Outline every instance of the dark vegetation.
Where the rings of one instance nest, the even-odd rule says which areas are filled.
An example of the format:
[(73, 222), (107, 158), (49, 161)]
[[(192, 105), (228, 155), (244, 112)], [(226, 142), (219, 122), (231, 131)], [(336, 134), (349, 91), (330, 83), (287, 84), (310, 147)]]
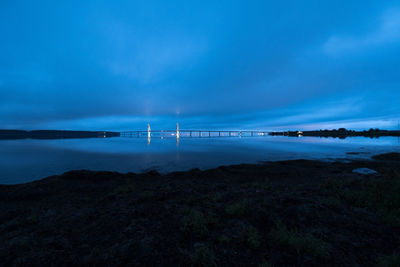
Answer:
[[(336, 162), (332, 163), (302, 160), (222, 167), (204, 171), (194, 170), (163, 175), (153, 172), (141, 174), (106, 172), (75, 171), (26, 184), (7, 186), (0, 186), (0, 253), (1, 265), (68, 266), (78, 265), (93, 266), (122, 266), (126, 265), (165, 266), (368, 266), (400, 266), (400, 154), (393, 153), (377, 156), (372, 161)], [(356, 168), (372, 168), (379, 174), (362, 175), (351, 172)]]
[(35, 139), (53, 139), (76, 138), (94, 138), (115, 137), (120, 136), (120, 133), (116, 132), (96, 131), (73, 131), (51, 130), (36, 130), (32, 131), (16, 130), (0, 130), (0, 139), (7, 139), (11, 140), (16, 139), (28, 139), (26, 138)]
[(303, 136), (326, 137), (333, 137), (342, 138), (358, 136), (374, 138), (386, 136), (400, 136), (400, 131), (394, 131), (375, 129), (371, 129), (367, 131), (360, 131), (348, 130), (344, 128), (337, 129), (331, 130), (324, 130), (306, 131), (302, 132), (298, 131), (274, 132), (269, 133), (270, 135), (277, 136), (290, 136), (294, 137)]

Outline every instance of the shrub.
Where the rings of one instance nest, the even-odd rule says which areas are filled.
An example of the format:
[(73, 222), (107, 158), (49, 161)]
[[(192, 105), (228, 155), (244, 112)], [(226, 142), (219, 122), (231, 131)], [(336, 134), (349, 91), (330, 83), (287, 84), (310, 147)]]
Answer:
[(330, 190), (337, 191), (341, 190), (342, 189), (351, 185), (354, 181), (350, 179), (340, 178), (328, 178), (322, 183), (322, 187)]
[(230, 243), (230, 239), (229, 237), (225, 235), (221, 235), (218, 239), (218, 242), (224, 244), (228, 244)]
[(217, 265), (215, 261), (215, 257), (213, 252), (207, 247), (206, 246), (202, 246), (198, 248), (197, 248), (194, 253), (191, 260), (192, 260), (192, 266), (205, 267), (216, 267)]
[(203, 205), (208, 208), (214, 208), (218, 202), (222, 199), (222, 195), (221, 194), (217, 192), (218, 193), (210, 193), (207, 197), (203, 202)]
[(131, 183), (125, 183), (127, 184), (123, 184), (116, 187), (113, 191), (113, 193), (117, 195), (130, 193), (134, 191), (135, 188), (133, 184)]
[(321, 199), (321, 202), (322, 204), (327, 206), (331, 208), (339, 208), (341, 207), (341, 203), (340, 199), (336, 197), (331, 196), (326, 198)]
[(230, 205), (226, 207), (226, 213), (232, 216), (240, 217), (245, 215), (247, 212), (248, 207), (248, 203), (247, 200), (243, 200), (243, 201), (233, 204)]
[(270, 263), (266, 261), (265, 261), (258, 266), (260, 267), (271, 267), (274, 266)]
[(260, 239), (261, 239), (258, 231), (255, 227), (251, 226), (246, 229), (245, 230), (244, 236), (244, 240), (247, 246), (248, 246), (252, 249), (256, 249), (259, 248), (260, 244)]
[(195, 210), (190, 210), (186, 216), (184, 216), (183, 221), (183, 231), (187, 233), (192, 233), (201, 237), (207, 236), (208, 232), (207, 221), (205, 217), (202, 212)]
[(265, 181), (259, 182), (253, 182), (251, 185), (253, 188), (261, 190), (269, 191), (273, 188), (271, 182), (267, 179), (263, 180)]
[(367, 208), (378, 212), (383, 215), (385, 221), (391, 224), (398, 226), (400, 225), (400, 174), (397, 173), (392, 175), (366, 182), (363, 186), (361, 190), (354, 192), (347, 190), (340, 195), (349, 203), (358, 206)]
[(187, 196), (186, 196), (183, 201), (184, 206), (185, 205), (192, 206), (198, 203), (198, 199), (195, 197), (191, 195)]
[(141, 191), (139, 198), (141, 199), (139, 200), (146, 201), (153, 200), (155, 197), (155, 193), (152, 191), (147, 190), (142, 192)]
[(39, 221), (39, 215), (36, 213), (32, 213), (26, 218), (26, 222), (29, 224), (37, 224)]
[(378, 266), (383, 267), (396, 267), (400, 266), (400, 254), (396, 254), (398, 253), (394, 254), (381, 256), (378, 260)]
[(221, 201), (222, 197), (221, 193), (217, 192), (213, 194), (210, 194), (209, 198), (214, 202), (218, 202)]
[(295, 230), (290, 230), (282, 223), (278, 222), (275, 227), (270, 233), (270, 237), (272, 240), (280, 245), (294, 248), (298, 254), (309, 254), (319, 258), (328, 258), (330, 253), (330, 246), (325, 242), (319, 239), (308, 233), (301, 233)]

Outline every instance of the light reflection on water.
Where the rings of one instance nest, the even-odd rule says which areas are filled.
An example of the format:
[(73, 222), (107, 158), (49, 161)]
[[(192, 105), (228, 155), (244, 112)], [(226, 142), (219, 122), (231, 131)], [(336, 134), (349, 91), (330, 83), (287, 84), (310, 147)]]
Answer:
[[(76, 169), (105, 170), (124, 172), (140, 172), (154, 169), (165, 172), (195, 168), (205, 169), (225, 165), (244, 163), (256, 163), (262, 161), (267, 161), (297, 159), (319, 159), (326, 160), (360, 158), (368, 158), (374, 154), (392, 151), (399, 151), (400, 145), (399, 137), (383, 137), (376, 139), (357, 137), (343, 139), (310, 137), (281, 137), (277, 136), (243, 137), (215, 137), (193, 138), (180, 136), (180, 138), (155, 138), (151, 137), (143, 138), (128, 137), (112, 138), (44, 140), (0, 140), (0, 184), (10, 184), (26, 182)], [(348, 155), (347, 152), (362, 152), (357, 155)]]

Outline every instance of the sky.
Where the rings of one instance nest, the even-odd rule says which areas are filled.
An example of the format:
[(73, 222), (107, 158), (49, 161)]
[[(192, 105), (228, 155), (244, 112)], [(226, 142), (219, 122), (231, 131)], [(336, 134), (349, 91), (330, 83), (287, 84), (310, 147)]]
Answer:
[(353, 129), (376, 128), (397, 129), (400, 118), (400, 3), (396, 1), (339, 1), (255, 1), (214, 0), (192, 1), (101, 1), (41, 1), (1, 0), (0, 5), (0, 128), (7, 129), (131, 130), (146, 129), (149, 122), (153, 129), (173, 129), (178, 121), (182, 129), (319, 129), (344, 127)]

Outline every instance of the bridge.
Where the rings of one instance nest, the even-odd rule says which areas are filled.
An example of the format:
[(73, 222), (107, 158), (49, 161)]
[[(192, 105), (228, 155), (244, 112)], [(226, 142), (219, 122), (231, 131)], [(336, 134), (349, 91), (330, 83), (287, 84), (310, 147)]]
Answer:
[(119, 134), (123, 137), (156, 137), (165, 138), (172, 137), (176, 138), (183, 137), (233, 137), (235, 136), (240, 137), (245, 136), (249, 137), (262, 136), (268, 135), (268, 131), (246, 130), (195, 130), (191, 130), (179, 129), (179, 124), (177, 124), (177, 128), (174, 130), (151, 130), (149, 124), (147, 132), (143, 130), (131, 131), (124, 131)]

